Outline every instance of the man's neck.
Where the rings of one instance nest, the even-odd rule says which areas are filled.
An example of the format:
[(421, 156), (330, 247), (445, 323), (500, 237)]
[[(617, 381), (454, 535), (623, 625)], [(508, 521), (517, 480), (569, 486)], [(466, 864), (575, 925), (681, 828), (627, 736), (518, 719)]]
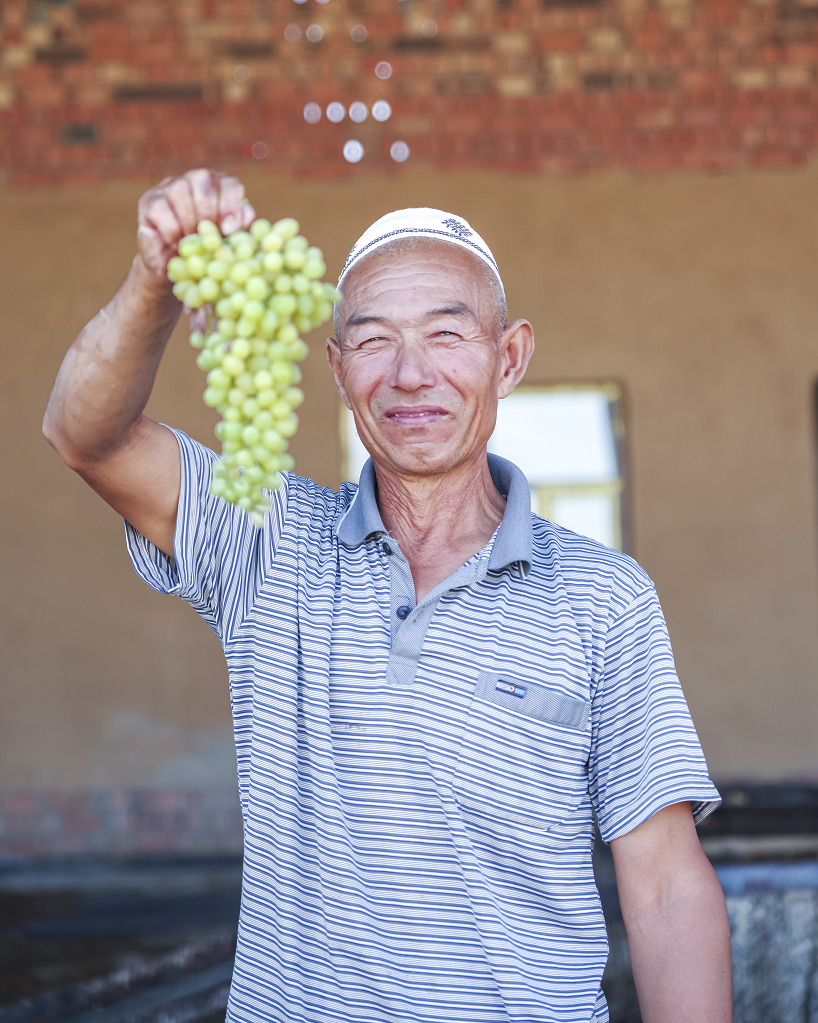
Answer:
[(398, 542), (412, 572), (418, 601), (455, 571), (488, 542), (502, 519), (506, 502), (493, 483), (485, 454), (482, 459), (439, 476), (405, 478), (377, 467), (378, 502), (382, 520), (388, 531)]

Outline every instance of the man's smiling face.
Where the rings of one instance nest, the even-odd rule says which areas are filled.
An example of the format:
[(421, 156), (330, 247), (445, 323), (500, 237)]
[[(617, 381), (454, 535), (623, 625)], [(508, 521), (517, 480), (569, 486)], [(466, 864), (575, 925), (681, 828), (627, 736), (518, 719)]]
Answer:
[(440, 475), (481, 456), (494, 427), (498, 399), (511, 391), (521, 374), (509, 377), (508, 338), (496, 294), (479, 259), (464, 249), (446, 242), (425, 239), (380, 250), (365, 258), (348, 273), (343, 285), (343, 300), (338, 311), (338, 338), (328, 344), (328, 354), (340, 395), (353, 413), (361, 440), (378, 468), (406, 477)]

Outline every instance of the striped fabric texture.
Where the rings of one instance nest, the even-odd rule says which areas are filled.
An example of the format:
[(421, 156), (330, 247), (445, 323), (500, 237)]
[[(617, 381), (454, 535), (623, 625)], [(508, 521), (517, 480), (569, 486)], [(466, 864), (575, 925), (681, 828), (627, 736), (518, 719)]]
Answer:
[(127, 526), (130, 554), (141, 577), (156, 590), (181, 596), (199, 612), (223, 642), (229, 675), (245, 842), (243, 892), (237, 953), (227, 1019), (234, 1023), (595, 1023), (609, 1019), (600, 983), (607, 952), (605, 928), (592, 871), (595, 812), (606, 842), (633, 829), (665, 805), (690, 799), (698, 821), (719, 804), (678, 682), (660, 606), (649, 579), (631, 559), (531, 514), (525, 478), (510, 462), (491, 460), (492, 476), (507, 499), (505, 516), (491, 544), (417, 605), (406, 560), (378, 516), (371, 466), (338, 494), (290, 474), (274, 496), (265, 527), (258, 531), (244, 514), (207, 494), (213, 453), (178, 432), (183, 467), (174, 559), (169, 559)]

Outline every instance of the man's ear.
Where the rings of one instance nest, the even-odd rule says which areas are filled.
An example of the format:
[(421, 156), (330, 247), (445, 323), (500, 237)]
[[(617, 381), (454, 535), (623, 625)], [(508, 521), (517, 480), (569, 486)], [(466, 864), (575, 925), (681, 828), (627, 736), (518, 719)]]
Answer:
[(502, 333), (500, 339), (501, 361), (501, 373), (498, 389), (498, 398), (504, 398), (512, 392), (523, 377), (535, 347), (533, 328), (527, 320), (517, 319), (507, 326)]
[(341, 350), (338, 341), (332, 337), (328, 337), (326, 349), (328, 361), (333, 374), (338, 393), (347, 408), (351, 408), (342, 383), (341, 356)]

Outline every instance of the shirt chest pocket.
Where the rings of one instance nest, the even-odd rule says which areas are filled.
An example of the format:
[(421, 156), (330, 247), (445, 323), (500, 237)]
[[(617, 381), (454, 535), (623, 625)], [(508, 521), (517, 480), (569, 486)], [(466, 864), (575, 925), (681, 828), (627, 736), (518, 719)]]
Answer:
[(547, 831), (566, 819), (587, 796), (587, 763), (590, 744), (590, 703), (518, 677), (482, 672), (479, 676), (464, 725), (453, 785), (455, 797), (462, 814), (504, 821), (510, 825)]

